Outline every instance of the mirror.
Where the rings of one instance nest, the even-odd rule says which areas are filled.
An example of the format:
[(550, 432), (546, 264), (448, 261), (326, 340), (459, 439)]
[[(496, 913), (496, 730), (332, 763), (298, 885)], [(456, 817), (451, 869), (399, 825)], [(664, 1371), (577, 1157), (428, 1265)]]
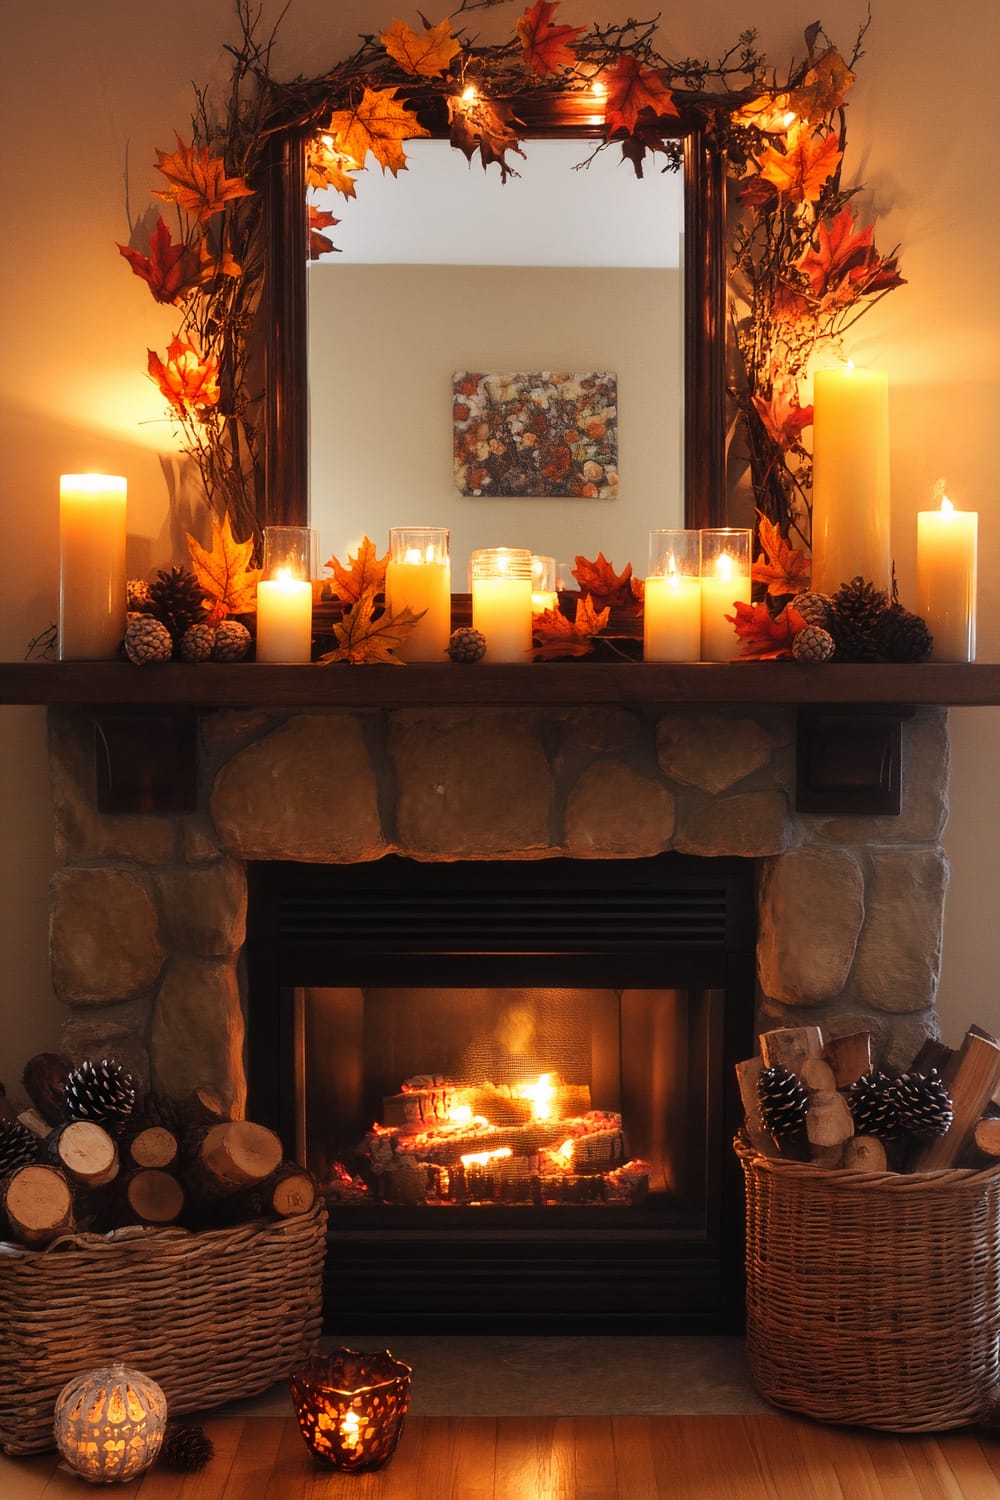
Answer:
[[(677, 121), (684, 214), (683, 317), (683, 516), (672, 523), (696, 527), (725, 524), (724, 447), (725, 417), (725, 335), (724, 158), (704, 128), (704, 117), (692, 112)], [(309, 516), (310, 450), (309, 275), (301, 248), (306, 242), (305, 134), (300, 128), (274, 134), (263, 178), (268, 272), (262, 320), (266, 343), (265, 428), (266, 485), (263, 524), (307, 524)], [(581, 146), (581, 159), (600, 130), (585, 114), (578, 97), (532, 98), (525, 148), (529, 153), (533, 137), (571, 140)], [(335, 523), (336, 535), (353, 538), (372, 532), (365, 495), (350, 496), (330, 485), (331, 501), (338, 506), (352, 500), (352, 513)], [(531, 507), (531, 500), (492, 501), (489, 522), (492, 544), (528, 545), (542, 552), (546, 534), (522, 542), (506, 538), (503, 506)], [(349, 440), (343, 411), (332, 410), (328, 424), (334, 446), (324, 448), (323, 468), (332, 463), (338, 442)], [(446, 387), (438, 418), (444, 449), (450, 460), (450, 391)], [(413, 523), (410, 499), (397, 493), (391, 500), (394, 525)], [(577, 513), (567, 508), (589, 502), (563, 499), (547, 503), (561, 508), (559, 524), (571, 535)], [(628, 555), (603, 549), (619, 567), (628, 561), (640, 572), (646, 561), (630, 541)], [(632, 528), (632, 538), (668, 521), (645, 519)], [(457, 152), (458, 204), (468, 168)], [(325, 359), (336, 359), (336, 332), (325, 336)], [(622, 307), (623, 317), (641, 313), (641, 297)], [(571, 558), (578, 549), (568, 540), (552, 553)], [(455, 496), (466, 508), (482, 505), (482, 500)], [(439, 121), (430, 128), (433, 136), (448, 137)], [(454, 369), (471, 356), (456, 350)], [(495, 193), (508, 193), (512, 185), (495, 183)], [(363, 200), (349, 207), (363, 214)], [(591, 503), (625, 505), (625, 500)]]

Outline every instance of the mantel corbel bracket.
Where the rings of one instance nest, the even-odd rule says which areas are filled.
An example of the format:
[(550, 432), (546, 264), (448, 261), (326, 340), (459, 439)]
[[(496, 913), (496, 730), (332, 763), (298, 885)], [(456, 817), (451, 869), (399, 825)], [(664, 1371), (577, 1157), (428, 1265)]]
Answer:
[(192, 706), (174, 705), (167, 707), (99, 707), (92, 710), (96, 776), (96, 806), (101, 813), (122, 814), (170, 814), (194, 811), (197, 805), (197, 712)]
[(796, 810), (801, 813), (840, 816), (899, 816), (902, 803), (902, 721), (913, 716), (914, 708), (903, 705), (845, 705), (816, 707), (800, 706), (798, 712), (796, 766)]

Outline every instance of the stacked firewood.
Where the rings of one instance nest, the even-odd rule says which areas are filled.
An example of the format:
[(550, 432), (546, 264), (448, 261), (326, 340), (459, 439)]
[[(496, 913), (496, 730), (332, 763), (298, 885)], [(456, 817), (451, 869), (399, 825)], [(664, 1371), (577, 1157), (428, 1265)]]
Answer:
[(22, 1080), (33, 1107), (17, 1114), (0, 1086), (0, 1236), (39, 1249), (64, 1234), (82, 1231), (104, 1233), (130, 1225), (162, 1226), (177, 1224), (192, 1230), (218, 1228), (259, 1217), (287, 1217), (310, 1211), (318, 1191), (310, 1173), (286, 1159), (281, 1140), (271, 1129), (251, 1121), (230, 1119), (217, 1099), (207, 1090), (198, 1090), (182, 1100), (138, 1092), (129, 1074), (114, 1059), (86, 1060), (75, 1067), (58, 1054), (44, 1053), (29, 1060)]
[(759, 1035), (760, 1054), (736, 1065), (745, 1118), (745, 1134), (752, 1147), (763, 1155), (806, 1161), (825, 1167), (857, 1170), (919, 1172), (957, 1167), (983, 1167), (1000, 1160), (1000, 1041), (974, 1025), (956, 1050), (929, 1039), (905, 1072), (891, 1072), (873, 1062), (872, 1037), (867, 1031), (826, 1039), (818, 1025), (770, 1030)]

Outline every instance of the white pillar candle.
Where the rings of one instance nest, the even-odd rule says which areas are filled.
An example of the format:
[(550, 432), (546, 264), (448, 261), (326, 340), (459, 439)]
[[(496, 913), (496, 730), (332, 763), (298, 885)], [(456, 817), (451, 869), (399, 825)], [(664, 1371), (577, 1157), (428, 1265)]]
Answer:
[(735, 602), (751, 603), (751, 573), (752, 532), (734, 527), (702, 530), (701, 583), (701, 660), (706, 661), (730, 661), (739, 654), (739, 638), (731, 618), (736, 615)]
[(126, 627), (126, 517), (127, 483), (124, 477), (95, 474), (61, 475), (59, 511), (60, 577), (58, 646), (61, 660), (106, 659), (117, 655)]
[(269, 580), (259, 580), (257, 587), (257, 626), (256, 661), (272, 663), (309, 663), (311, 656), (312, 615), (312, 585), (309, 580), (297, 579), (279, 569), (279, 575)]
[(390, 554), (386, 569), (386, 603), (390, 613), (397, 613), (407, 607), (423, 617), (406, 634), (395, 654), (407, 662), (444, 662), (451, 630), (451, 581), (447, 530), (440, 528), (392, 528), (390, 532)]
[(701, 580), (674, 572), (645, 578), (643, 616), (644, 622), (644, 659), (664, 661), (697, 661), (701, 659)]
[(484, 635), (487, 643), (484, 660), (491, 662), (527, 662), (530, 657), (532, 642), (532, 602), (531, 554), (527, 550), (499, 548), (474, 552), (472, 558), (472, 626)]
[(814, 380), (813, 441), (812, 590), (832, 594), (844, 583), (859, 575), (883, 590), (891, 584), (888, 378), (884, 371), (862, 370), (849, 365), (815, 372)]
[(932, 660), (963, 662), (975, 661), (976, 652), (976, 594), (978, 513), (957, 511), (946, 496), (938, 511), (919, 512), (917, 518), (917, 588), (916, 611), (924, 620), (933, 637)]

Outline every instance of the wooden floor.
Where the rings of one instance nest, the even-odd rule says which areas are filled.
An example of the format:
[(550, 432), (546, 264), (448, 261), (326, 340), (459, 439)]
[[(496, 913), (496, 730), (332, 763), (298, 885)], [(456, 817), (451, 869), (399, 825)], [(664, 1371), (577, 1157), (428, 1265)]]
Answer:
[[(154, 1467), (124, 1491), (143, 1500), (374, 1500), (684, 1500), (997, 1500), (1000, 1495), (1000, 1438), (972, 1430), (932, 1436), (901, 1436), (825, 1426), (778, 1414), (761, 1416), (654, 1416), (578, 1418), (411, 1417), (392, 1461), (377, 1474), (340, 1475), (315, 1461), (303, 1443), (293, 1416), (221, 1416), (204, 1424), (215, 1445), (215, 1459), (200, 1473), (185, 1476)], [(61, 1470), (56, 1454), (0, 1461), (1, 1500), (83, 1500), (81, 1479)]]

